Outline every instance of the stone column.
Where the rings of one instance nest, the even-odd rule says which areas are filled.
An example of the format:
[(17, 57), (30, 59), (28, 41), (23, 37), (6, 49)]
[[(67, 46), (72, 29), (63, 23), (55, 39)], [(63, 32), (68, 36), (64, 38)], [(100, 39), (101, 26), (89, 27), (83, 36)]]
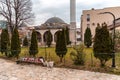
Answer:
[(41, 33), (41, 45), (44, 45), (43, 33)]
[(52, 44), (55, 44), (54, 39), (54, 33), (52, 33), (52, 39), (53, 37)]

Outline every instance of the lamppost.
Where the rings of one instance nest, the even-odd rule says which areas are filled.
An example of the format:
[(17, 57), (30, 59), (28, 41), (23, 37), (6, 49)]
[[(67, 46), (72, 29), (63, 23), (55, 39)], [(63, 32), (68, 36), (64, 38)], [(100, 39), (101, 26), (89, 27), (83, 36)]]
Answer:
[(76, 26), (75, 29), (75, 47), (77, 43), (77, 41), (76, 38), (77, 40), (76, 35)]
[(44, 42), (45, 44), (45, 60), (47, 60), (47, 56), (46, 49), (46, 41)]
[(116, 19), (114, 14), (111, 12), (102, 12), (98, 14), (109, 14), (113, 16), (113, 48), (112, 61), (112, 67), (116, 67), (115, 64), (115, 19)]

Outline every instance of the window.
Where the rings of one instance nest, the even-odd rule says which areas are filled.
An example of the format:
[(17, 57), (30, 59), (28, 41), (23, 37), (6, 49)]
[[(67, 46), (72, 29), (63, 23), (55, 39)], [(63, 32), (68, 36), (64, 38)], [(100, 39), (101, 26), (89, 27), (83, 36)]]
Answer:
[(90, 24), (87, 24), (87, 27), (90, 28)]
[(87, 14), (87, 21), (90, 21), (90, 14)]

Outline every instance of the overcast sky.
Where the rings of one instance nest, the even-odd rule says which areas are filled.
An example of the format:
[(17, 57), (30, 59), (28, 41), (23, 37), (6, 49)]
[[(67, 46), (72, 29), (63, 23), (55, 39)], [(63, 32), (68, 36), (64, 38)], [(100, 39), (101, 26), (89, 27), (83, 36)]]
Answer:
[[(71, 22), (70, 21), (70, 0), (32, 0), (33, 4), (33, 11), (35, 15), (35, 23), (33, 24), (38, 25), (39, 25), (43, 23), (48, 19), (55, 16), (60, 18), (64, 20), (67, 23)], [(76, 13), (77, 27), (80, 27), (80, 17), (82, 13), (82, 10), (88, 10), (92, 8), (99, 9), (107, 7), (113, 7), (120, 6), (120, 0), (76, 0)]]

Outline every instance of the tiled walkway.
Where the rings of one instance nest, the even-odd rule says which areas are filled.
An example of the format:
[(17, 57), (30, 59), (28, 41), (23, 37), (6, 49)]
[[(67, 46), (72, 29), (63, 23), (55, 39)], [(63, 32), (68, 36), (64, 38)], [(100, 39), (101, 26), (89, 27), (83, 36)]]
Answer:
[(80, 70), (71, 69), (59, 68), (48, 68), (39, 66), (31, 65), (19, 65), (21, 64), (17, 65), (16, 63), (7, 61), (3, 59), (0, 59), (0, 80), (120, 80), (120, 76), (107, 74), (103, 73), (99, 73)]

